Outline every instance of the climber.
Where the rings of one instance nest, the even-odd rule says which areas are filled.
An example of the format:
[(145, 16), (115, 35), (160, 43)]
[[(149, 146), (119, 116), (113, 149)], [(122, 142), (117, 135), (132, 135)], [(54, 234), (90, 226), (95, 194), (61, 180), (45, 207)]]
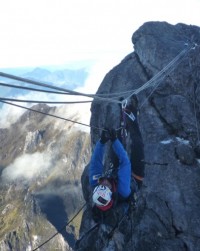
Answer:
[[(130, 101), (130, 103), (124, 111), (128, 118), (127, 121), (127, 130), (129, 131), (131, 140), (131, 146), (130, 161), (126, 151), (123, 146), (121, 142), (121, 138), (119, 137), (114, 129), (110, 130), (103, 130), (100, 139), (96, 145), (92, 156), (90, 165), (89, 170), (89, 179), (91, 187), (93, 187), (93, 199), (94, 205), (93, 209), (94, 215), (98, 215), (100, 211), (101, 212), (105, 212), (112, 208), (116, 205), (116, 201), (121, 202), (119, 201), (125, 202), (129, 200), (133, 192), (135, 193), (138, 188), (140, 189), (142, 185), (142, 181), (144, 176), (144, 157), (143, 144), (141, 135), (137, 121), (137, 100), (134, 96)], [(117, 174), (117, 180), (112, 178), (102, 177), (104, 168), (102, 163), (104, 154), (105, 143), (111, 140), (113, 150), (115, 154), (118, 159)]]
[[(113, 129), (107, 131), (103, 129), (100, 140), (97, 143), (93, 154), (91, 160), (89, 172), (90, 180), (90, 186), (95, 187), (93, 193), (93, 201), (98, 209), (105, 211), (109, 209), (113, 206), (114, 202), (114, 197), (117, 192), (119, 198), (124, 199), (128, 198), (131, 192), (130, 186), (131, 176), (131, 165), (127, 154), (123, 146), (117, 137), (116, 131)], [(117, 184), (112, 178), (102, 177), (103, 173), (103, 162), (102, 164), (104, 154), (105, 144), (108, 140), (111, 140), (113, 149), (119, 159), (119, 163), (117, 179)]]

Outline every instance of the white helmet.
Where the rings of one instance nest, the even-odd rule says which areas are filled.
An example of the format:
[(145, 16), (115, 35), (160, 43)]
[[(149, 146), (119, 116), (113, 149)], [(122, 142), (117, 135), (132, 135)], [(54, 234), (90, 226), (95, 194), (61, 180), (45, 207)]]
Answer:
[(100, 185), (96, 187), (95, 188), (93, 192), (93, 202), (98, 206), (102, 207), (106, 206), (111, 202), (112, 198), (112, 192), (108, 187), (103, 185)]

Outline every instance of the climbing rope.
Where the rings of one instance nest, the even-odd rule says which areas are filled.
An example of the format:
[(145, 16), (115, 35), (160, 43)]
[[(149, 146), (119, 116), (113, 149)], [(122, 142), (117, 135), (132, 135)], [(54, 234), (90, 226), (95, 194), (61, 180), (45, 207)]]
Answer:
[(80, 242), (90, 233), (99, 227), (100, 223), (97, 223), (86, 232), (76, 241), (75, 246), (76, 248), (77, 244), (78, 246)]
[(11, 84), (4, 83), (0, 82), (0, 86), (9, 87), (10, 87), (18, 89), (27, 90), (39, 92), (43, 92), (47, 93), (58, 94), (67, 95), (65, 94), (71, 95), (69, 94), (64, 92), (58, 91), (53, 91), (41, 89), (39, 89), (23, 86), (19, 86)]
[[(36, 91), (46, 92), (58, 94), (72, 95), (76, 95), (83, 96), (91, 98), (98, 100), (117, 103), (123, 104), (124, 101), (129, 99), (135, 94), (137, 94), (146, 89), (153, 86), (153, 91), (157, 88), (164, 78), (167, 75), (173, 71), (178, 64), (183, 60), (190, 50), (196, 48), (193, 46), (188, 46), (188, 48), (182, 51), (159, 72), (143, 85), (137, 89), (125, 92), (115, 93), (113, 96), (109, 94), (95, 94), (97, 95), (90, 94), (86, 94), (54, 86), (37, 81), (19, 77), (13, 75), (0, 72), (0, 76), (3, 77), (19, 81), (36, 85), (52, 89), (57, 90), (57, 92), (42, 90), (32, 88), (24, 87), (16, 87), (7, 84), (1, 83), (0, 85), (9, 87), (18, 88)], [(52, 114), (50, 114), (30, 108), (18, 105), (8, 102), (9, 101), (22, 102), (26, 102), (39, 103), (38, 101), (22, 100), (11, 99), (5, 98), (0, 98), (0, 102), (11, 105), (31, 111), (40, 113), (49, 116), (57, 118), (81, 125), (89, 127), (100, 130), (105, 130), (104, 128), (100, 128), (75, 121), (57, 116)], [(78, 212), (74, 216), (70, 221), (66, 223), (64, 227), (63, 227), (46, 241), (36, 248), (31, 251), (37, 250), (48, 242), (52, 239), (68, 225), (73, 221), (85, 206), (85, 203)], [(116, 99), (123, 94), (129, 94), (125, 99), (120, 101)], [(90, 101), (84, 101), (87, 102), (92, 102)], [(44, 101), (43, 103), (48, 103)], [(152, 94), (153, 92), (151, 92), (151, 96)], [(58, 102), (61, 103), (63, 102)], [(119, 222), (118, 225), (119, 227)]]
[[(197, 132), (197, 136), (198, 144), (200, 144), (200, 135), (198, 123), (197, 114), (196, 99), (195, 86), (195, 82), (193, 82), (193, 106), (195, 117), (196, 128)], [(192, 71), (192, 65), (191, 58), (188, 57), (189, 64), (190, 70), (191, 73)]]
[(25, 107), (20, 105), (15, 104), (5, 101), (4, 101), (0, 99), (0, 102), (14, 106), (25, 109), (31, 111), (35, 112), (49, 116), (60, 119), (71, 122), (77, 124), (84, 126), (93, 128), (99, 130), (105, 130), (104, 128), (100, 128), (95, 126), (92, 126), (79, 122), (69, 119), (65, 118), (55, 115), (51, 114), (36, 110), (32, 108)]
[[(111, 102), (119, 103), (123, 105), (125, 101), (135, 94), (137, 94), (143, 90), (151, 86), (154, 86), (157, 82), (160, 83), (160, 81), (158, 82), (159, 77), (163, 78), (163, 75), (166, 74), (173, 65), (177, 65), (179, 60), (182, 58), (183, 59), (187, 52), (188, 52), (192, 49), (194, 49), (194, 46), (190, 46), (189, 48), (185, 49), (178, 54), (170, 63), (154, 76), (151, 80), (147, 81), (144, 85), (137, 89), (132, 92), (128, 97), (123, 100), (119, 101), (112, 98), (106, 98), (95, 95), (81, 93), (58, 87), (50, 85), (33, 80), (31, 80), (19, 77), (13, 75), (0, 72), (0, 76), (20, 81), (28, 83), (45, 87), (55, 89), (57, 90), (66, 92), (68, 94), (79, 95), (83, 96), (92, 97), (96, 99), (98, 99)], [(94, 128), (100, 130), (104, 130), (103, 128), (99, 128), (94, 126), (90, 126), (86, 124), (68, 119), (65, 119), (55, 115), (49, 114), (30, 108), (11, 103), (0, 98), (0, 102), (1, 102), (18, 107), (50, 116), (68, 121), (79, 124), (85, 126)], [(121, 127), (117, 129), (117, 130), (121, 129)], [(174, 69), (172, 68), (170, 72)], [(156, 89), (157, 87), (159, 85), (156, 85)], [(21, 101), (17, 100), (19, 101), (17, 102), (23, 102)], [(27, 101), (30, 102), (32, 101)]]
[(116, 103), (120, 103), (119, 101), (111, 98), (105, 98), (97, 95), (81, 93), (81, 92), (74, 91), (67, 89), (50, 85), (45, 83), (43, 83), (39, 81), (32, 80), (25, 78), (20, 77), (5, 73), (1, 72), (0, 71), (0, 76), (3, 77), (19, 81), (31, 84), (48, 88), (65, 92), (66, 94), (82, 96), (93, 98), (101, 100), (114, 102)]
[[(173, 70), (183, 59), (191, 49), (196, 49), (194, 48), (198, 45), (191, 45), (185, 44), (189, 47), (183, 50), (172, 60), (160, 71), (155, 75), (148, 81), (143, 85), (137, 89), (135, 90), (128, 96), (124, 99), (128, 99), (135, 94), (139, 93), (147, 88), (151, 87), (156, 85), (156, 83), (160, 83), (163, 77), (164, 76)], [(54, 86), (38, 81), (28, 79), (1, 72), (0, 71), (0, 76), (3, 77), (23, 82), (40, 86), (57, 90), (64, 92), (67, 94), (74, 95), (84, 96), (92, 98), (103, 101), (118, 103), (123, 103), (123, 100), (122, 101), (118, 101), (116, 96), (108, 98), (106, 98), (106, 96), (96, 94), (87, 94), (70, 90), (68, 89), (63, 88)], [(120, 97), (123, 93), (119, 93)]]
[[(25, 86), (22, 86), (4, 83), (0, 82), (0, 86), (6, 87), (10, 87), (18, 89), (34, 91), (38, 92), (42, 92), (55, 94), (68, 95), (75, 95), (73, 94), (68, 92), (60, 91), (53, 91), (42, 89), (38, 89)], [(105, 93), (99, 94), (101, 93), (95, 94), (95, 96), (102, 97), (110, 97), (115, 99), (116, 98), (121, 97), (121, 95), (129, 94), (136, 90), (127, 90), (129, 91), (119, 92), (109, 93)], [(93, 94), (90, 94), (89, 95), (92, 99)]]
[(110, 240), (112, 237), (114, 233), (120, 226), (120, 225), (123, 221), (127, 215), (127, 212), (125, 212), (119, 220), (118, 222), (117, 220), (117, 223), (115, 225), (110, 231), (107, 235), (108, 240)]
[(200, 143), (200, 135), (198, 123), (197, 116), (196, 100), (195, 88), (194, 86), (193, 91), (194, 100), (193, 103), (194, 108), (195, 118), (196, 123), (197, 135), (198, 143)]
[[(157, 81), (157, 82), (153, 87), (152, 91), (150, 93), (146, 98), (142, 104), (141, 104), (139, 108), (140, 110), (142, 106), (143, 108), (143, 106), (152, 95), (158, 87), (160, 84), (165, 78), (167, 75), (169, 78), (170, 73), (175, 69), (173, 68), (172, 68), (168, 70), (167, 74), (166, 74), (162, 76), (161, 77), (159, 81)], [(175, 67), (176, 67), (182, 62), (186, 55), (184, 55), (184, 56), (180, 58), (180, 60), (176, 62)], [(195, 47), (191, 47), (189, 51), (188, 52), (192, 49)]]
[[(165, 76), (172, 72), (172, 70), (174, 70), (181, 61), (182, 63), (182, 61), (189, 52), (190, 50), (195, 49), (196, 45), (190, 45), (189, 47), (187, 43), (188, 48), (183, 49), (176, 57), (172, 60), (161, 70), (148, 81), (143, 85), (134, 91), (130, 96), (126, 97), (126, 99), (132, 98), (131, 97), (135, 94), (137, 94), (146, 89), (150, 87), (155, 87), (154, 91), (156, 89)], [(122, 101), (123, 103), (123, 100)]]
[(19, 99), (7, 98), (0, 97), (0, 100), (3, 101), (21, 102), (24, 103), (34, 103), (49, 104), (70, 104), (85, 103), (91, 103), (92, 101), (87, 100), (89, 101), (49, 101), (33, 100), (23, 100)]
[(85, 203), (78, 211), (71, 219), (72, 220), (70, 220), (60, 229), (53, 235), (48, 239), (40, 245), (33, 249), (32, 251), (36, 251), (37, 250), (43, 246), (51, 240), (57, 235), (61, 232), (75, 219), (83, 209), (86, 205), (88, 203)]
[[(119, 228), (123, 221), (128, 215), (128, 212), (125, 212), (116, 223), (107, 234), (107, 239), (108, 241), (112, 238), (115, 231)], [(93, 226), (87, 231), (76, 241), (75, 246), (75, 247), (78, 246), (81, 241), (88, 235), (93, 231), (98, 228), (101, 224), (102, 223), (97, 223)]]

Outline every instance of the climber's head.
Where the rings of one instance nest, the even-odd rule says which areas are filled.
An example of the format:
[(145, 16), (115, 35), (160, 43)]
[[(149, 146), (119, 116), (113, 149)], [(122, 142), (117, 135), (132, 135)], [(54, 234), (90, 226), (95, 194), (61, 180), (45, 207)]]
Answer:
[(99, 209), (103, 210), (104, 211), (108, 210), (112, 205), (113, 204), (112, 193), (111, 189), (106, 185), (102, 184), (96, 186), (93, 192), (93, 201)]

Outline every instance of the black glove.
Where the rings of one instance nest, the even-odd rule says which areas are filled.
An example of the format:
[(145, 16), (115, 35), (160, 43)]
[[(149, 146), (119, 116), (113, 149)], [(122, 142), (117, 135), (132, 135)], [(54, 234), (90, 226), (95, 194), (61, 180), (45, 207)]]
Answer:
[(113, 143), (117, 138), (117, 133), (115, 129), (111, 129), (110, 132), (110, 139)]
[(100, 141), (103, 145), (104, 144), (110, 139), (110, 137), (108, 129), (105, 128), (105, 130), (104, 128), (101, 134)]

